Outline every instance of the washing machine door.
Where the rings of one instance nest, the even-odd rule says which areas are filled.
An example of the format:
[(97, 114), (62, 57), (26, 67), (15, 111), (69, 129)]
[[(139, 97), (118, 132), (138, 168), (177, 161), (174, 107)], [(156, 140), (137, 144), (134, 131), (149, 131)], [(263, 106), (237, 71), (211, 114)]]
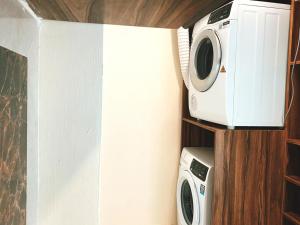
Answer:
[(193, 43), (191, 48), (190, 71), (190, 77), (192, 84), (198, 91), (203, 92), (207, 91), (214, 83), (218, 75), (220, 68), (222, 54), (221, 56), (221, 47), (219, 39), (216, 33), (212, 29), (203, 30), (199, 35), (194, 38)]
[(199, 198), (197, 192), (196, 186), (194, 182), (191, 174), (187, 171), (183, 171), (180, 175), (177, 186), (177, 197), (178, 221), (180, 225), (199, 225), (200, 217), (200, 211)]

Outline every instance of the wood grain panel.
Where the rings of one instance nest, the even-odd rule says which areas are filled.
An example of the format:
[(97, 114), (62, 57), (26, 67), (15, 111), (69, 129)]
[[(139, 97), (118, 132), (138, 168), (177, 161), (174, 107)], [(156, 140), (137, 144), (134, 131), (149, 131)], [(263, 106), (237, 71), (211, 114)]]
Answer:
[(231, 174), (235, 169), (231, 167), (235, 164), (229, 163), (234, 161), (233, 155), (229, 148), (225, 148), (226, 141), (225, 138), (225, 131), (215, 132), (215, 163), (214, 190), (212, 210), (212, 225), (232, 225), (232, 217), (234, 212), (232, 211), (233, 207), (233, 199), (232, 195), (234, 194), (234, 189), (232, 185), (233, 179), (229, 179), (235, 175)]
[(182, 129), (183, 133), (182, 138), (182, 148), (185, 147), (200, 147), (198, 146), (205, 147), (213, 147), (214, 145), (214, 132), (212, 132), (208, 130), (202, 129), (198, 127), (184, 121), (182, 123)]
[(229, 0), (201, 0), (197, 1), (189, 0), (155, 0), (151, 1), (143, 0), (65, 0), (28, 0), (29, 5), (37, 15), (45, 19), (79, 22), (101, 23), (140, 26), (172, 28), (177, 28), (183, 25), (190, 25), (209, 13), (209, 12), (225, 3), (229, 2)]
[(289, 75), (288, 78), (288, 82), (289, 82), (287, 95), (286, 93), (287, 98), (286, 101), (290, 102), (292, 98), (292, 92), (294, 95), (293, 100), (287, 119), (287, 125), (286, 129), (288, 133), (288, 138), (299, 139), (300, 139), (300, 131), (299, 127), (300, 121), (300, 74), (300, 65), (296, 65), (294, 71), (293, 81), (294, 83), (294, 94), (291, 89), (291, 80)]
[(224, 135), (222, 131), (217, 132), (215, 142), (215, 183), (213, 209), (213, 225), (281, 225), (281, 213), (283, 180), (284, 172), (283, 158), (284, 158), (284, 131), (273, 131), (235, 130), (233, 131), (227, 130)]
[(26, 225), (26, 207), (27, 165), (26, 167), (27, 161), (27, 62), (26, 58), (8, 50), (0, 47), (0, 225)]
[[(300, 111), (300, 64), (295, 65), (294, 70), (293, 79), (294, 89), (294, 93), (292, 90), (291, 78), (292, 68), (292, 64), (290, 64), (288, 68), (287, 80), (286, 95), (286, 112), (293, 96), (293, 101), (288, 116), (286, 126), (287, 133), (289, 138), (300, 139), (300, 131), (299, 127), (300, 121), (300, 115), (299, 117)], [(300, 4), (293, 2), (292, 7), (291, 5), (290, 32), (289, 37), (290, 41), (289, 46), (289, 61), (294, 61), (295, 53), (297, 45), (300, 26)], [(298, 59), (300, 56), (300, 54), (298, 54)]]
[[(292, 42), (291, 56), (289, 58), (290, 61), (294, 62), (296, 50), (298, 42), (299, 35), (300, 29), (300, 6), (299, 2), (295, 2), (294, 7), (294, 11), (292, 12), (293, 16), (293, 21), (292, 38), (291, 42)], [(300, 52), (298, 52), (298, 54), (296, 58), (298, 60), (300, 60)]]
[[(297, 55), (295, 69), (293, 78), (294, 82), (294, 92), (292, 89), (293, 86), (291, 81), (292, 73), (292, 67), (295, 56), (299, 31), (300, 19), (300, 6), (299, 1), (293, 0), (291, 3), (290, 30), (289, 37), (289, 51), (288, 55), (289, 63), (287, 78), (286, 93), (286, 112), (291, 104), (291, 106), (285, 128), (287, 145), (286, 146), (286, 156), (285, 163), (287, 167), (286, 172), (283, 195), (284, 199), (282, 208), (283, 212), (283, 225), (300, 224), (300, 190), (299, 183), (300, 168), (299, 164), (300, 156), (299, 152), (300, 140), (300, 131), (299, 127), (300, 119), (300, 103), (299, 105), (300, 97), (300, 81), (299, 77), (300, 73), (300, 65), (298, 62), (300, 58), (300, 54)], [(294, 96), (292, 104), (291, 103), (292, 95)]]

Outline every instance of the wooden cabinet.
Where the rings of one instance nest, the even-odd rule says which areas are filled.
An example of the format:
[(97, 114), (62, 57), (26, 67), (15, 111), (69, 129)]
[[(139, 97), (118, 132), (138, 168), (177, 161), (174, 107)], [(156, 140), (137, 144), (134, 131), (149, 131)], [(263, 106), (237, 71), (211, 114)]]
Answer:
[(283, 225), (300, 225), (300, 125), (299, 127), (300, 121), (300, 53), (295, 57), (298, 42), (300, 22), (300, 2), (293, 0), (291, 4), (291, 17), (290, 32), (289, 55), (289, 62), (287, 80), (288, 78), (286, 93), (286, 110), (290, 112), (287, 117), (286, 128), (286, 145), (285, 143), (286, 151), (285, 170), (284, 189), (283, 194), (284, 198), (283, 211)]
[(205, 146), (214, 147), (215, 161), (214, 191), (212, 213), (212, 225), (281, 225), (281, 213), (284, 172), (285, 143), (284, 130), (250, 130), (246, 128), (234, 130), (229, 130), (225, 127), (219, 125), (208, 123), (203, 123), (189, 117), (187, 105), (187, 92), (185, 89), (183, 97), (182, 147), (188, 147)]
[(299, 164), (300, 156), (300, 146), (294, 141), (287, 144), (288, 161), (286, 169), (285, 182), (285, 202), (283, 215), (284, 217), (283, 225), (294, 224), (300, 224), (300, 162)]

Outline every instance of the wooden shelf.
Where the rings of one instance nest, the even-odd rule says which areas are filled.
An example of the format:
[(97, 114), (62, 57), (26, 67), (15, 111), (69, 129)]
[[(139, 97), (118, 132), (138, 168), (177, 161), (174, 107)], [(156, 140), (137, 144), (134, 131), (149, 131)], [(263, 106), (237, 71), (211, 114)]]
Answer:
[(183, 121), (198, 127), (208, 130), (212, 132), (215, 132), (219, 130), (224, 130), (227, 128), (224, 126), (212, 123), (201, 121), (199, 121), (193, 118), (189, 117), (190, 118), (186, 117), (182, 119)]
[[(292, 85), (290, 81), (292, 68), (295, 64), (294, 71), (294, 102), (290, 112), (290, 115), (287, 123), (285, 127), (286, 135), (286, 157), (282, 159), (286, 165), (286, 169), (284, 179), (285, 179), (283, 195), (283, 202), (282, 211), (284, 219), (282, 225), (300, 225), (300, 163), (300, 129), (299, 125), (300, 121), (300, 76), (298, 76), (300, 71), (300, 59), (298, 54), (294, 62), (298, 37), (298, 30), (300, 18), (300, 8), (299, 1), (292, 0), (291, 4), (290, 25), (289, 40), (290, 38), (288, 58), (289, 58), (288, 67), (286, 95), (286, 102), (288, 103), (292, 94)], [(288, 105), (286, 105), (287, 110)]]
[(285, 180), (291, 183), (300, 187), (300, 177), (299, 176), (289, 175), (290, 176), (285, 176)]
[(285, 212), (283, 213), (286, 219), (287, 219), (296, 225), (300, 225), (300, 216), (297, 214), (293, 212)]
[(300, 139), (287, 139), (287, 143), (290, 144), (291, 144), (295, 145), (300, 146)]
[[(300, 60), (297, 60), (295, 64), (298, 65), (300, 65)], [(291, 65), (293, 65), (295, 63), (292, 61), (288, 63)]]

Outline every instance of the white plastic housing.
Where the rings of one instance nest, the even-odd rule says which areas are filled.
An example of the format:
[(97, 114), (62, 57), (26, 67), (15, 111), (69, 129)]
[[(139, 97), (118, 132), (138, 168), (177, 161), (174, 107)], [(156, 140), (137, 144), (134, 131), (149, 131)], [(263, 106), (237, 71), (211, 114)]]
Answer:
[[(221, 21), (211, 24), (207, 24), (209, 15), (204, 18), (197, 23), (194, 30), (193, 38), (197, 37), (203, 31), (209, 29), (213, 29), (219, 38), (222, 50), (221, 65), (219, 74), (213, 86), (207, 92), (198, 92), (190, 82), (189, 105), (191, 116), (200, 119), (225, 125), (232, 127), (237, 126), (254, 126), (279, 127), (283, 126), (287, 61), (290, 6), (281, 4), (256, 2), (258, 1), (240, 0), (242, 1), (234, 1), (233, 4), (230, 17)], [(226, 25), (222, 24), (227, 21), (231, 22)], [(222, 66), (226, 71), (221, 71)], [(191, 55), (191, 60), (195, 56)]]

